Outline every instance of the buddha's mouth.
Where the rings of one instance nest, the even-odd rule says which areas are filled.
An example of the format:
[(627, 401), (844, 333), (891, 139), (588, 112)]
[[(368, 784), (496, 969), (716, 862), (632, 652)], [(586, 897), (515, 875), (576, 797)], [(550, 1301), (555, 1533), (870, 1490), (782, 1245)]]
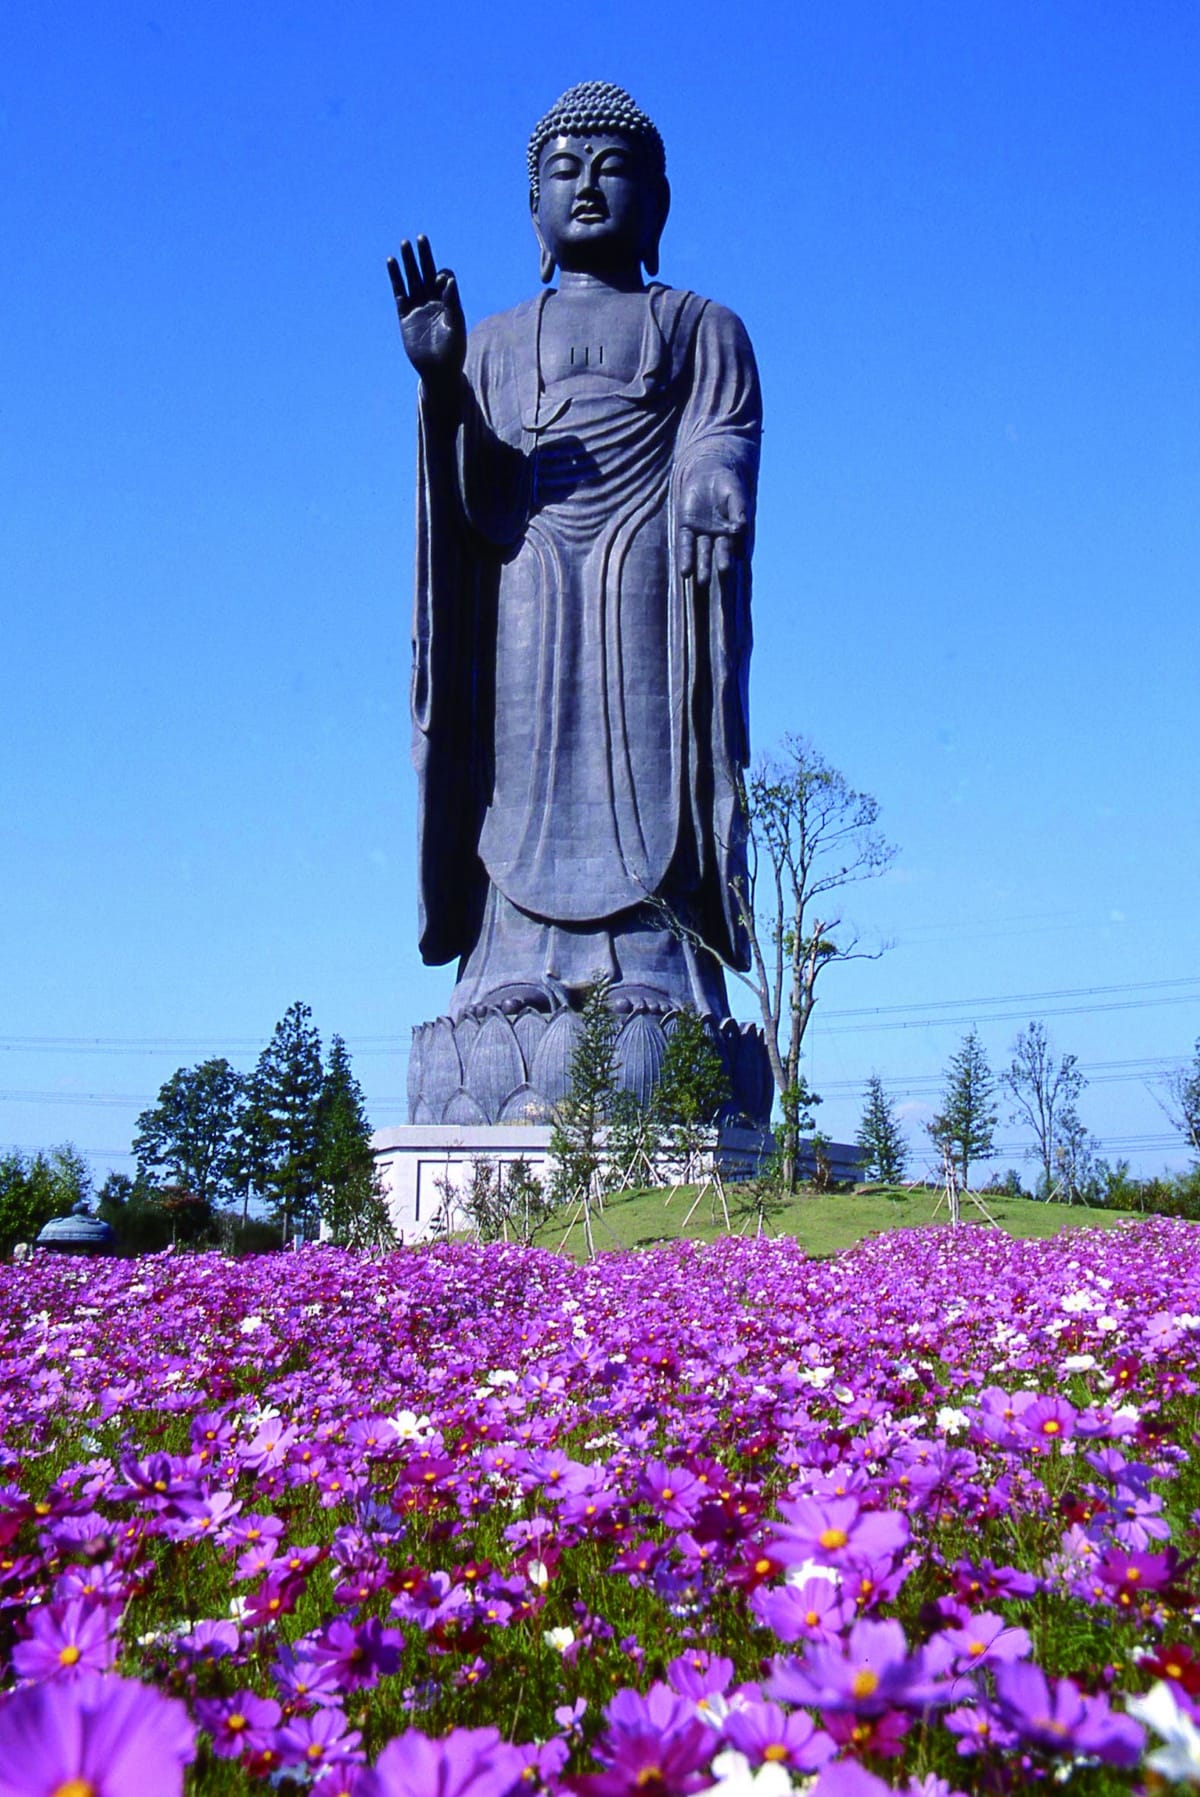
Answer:
[(605, 222), (608, 216), (606, 208), (594, 202), (578, 202), (572, 209), (572, 220), (576, 222), (591, 223)]

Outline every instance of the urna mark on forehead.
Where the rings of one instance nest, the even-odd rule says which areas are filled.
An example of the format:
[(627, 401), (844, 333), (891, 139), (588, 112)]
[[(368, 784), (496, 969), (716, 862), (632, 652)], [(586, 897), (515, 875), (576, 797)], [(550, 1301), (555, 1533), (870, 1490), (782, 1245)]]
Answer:
[(650, 118), (623, 88), (604, 82), (585, 82), (568, 89), (536, 124), (528, 142), (527, 163), (532, 201), (536, 205), (539, 192), (540, 159), (547, 144), (557, 139), (595, 136), (620, 138), (635, 148), (650, 174), (660, 177), (665, 176), (665, 152), (661, 136)]

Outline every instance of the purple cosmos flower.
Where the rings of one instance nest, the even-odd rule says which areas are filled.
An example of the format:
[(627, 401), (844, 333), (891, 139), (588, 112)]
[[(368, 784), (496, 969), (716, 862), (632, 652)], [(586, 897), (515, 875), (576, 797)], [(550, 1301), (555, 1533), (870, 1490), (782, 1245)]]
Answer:
[(780, 1640), (790, 1643), (801, 1640), (830, 1643), (836, 1641), (855, 1614), (854, 1601), (844, 1598), (839, 1583), (829, 1578), (814, 1577), (797, 1584), (787, 1583), (781, 1587), (757, 1590), (750, 1598), (750, 1609)]
[(250, 1691), (241, 1691), (228, 1698), (196, 1700), (195, 1711), (197, 1722), (211, 1737), (214, 1752), (221, 1758), (236, 1758), (246, 1752), (255, 1754), (272, 1745), (282, 1714), (279, 1702), (259, 1697)]
[(89, 1797), (180, 1797), (184, 1768), (194, 1757), (195, 1732), (182, 1705), (133, 1680), (95, 1675), (67, 1684), (49, 1683), (14, 1692), (0, 1704), (0, 1797), (30, 1797), (30, 1793), (89, 1793)]
[(393, 1739), (380, 1754), (374, 1770), (380, 1797), (505, 1797), (521, 1779), (525, 1762), (521, 1749), (504, 1742), (496, 1728), (455, 1729), (442, 1740), (434, 1740), (413, 1729)]
[(1000, 1615), (983, 1611), (957, 1626), (941, 1631), (930, 1645), (934, 1650), (943, 1649), (957, 1673), (967, 1672), (979, 1666), (1023, 1659), (1032, 1653), (1032, 1639), (1024, 1628), (1010, 1624)]
[(608, 1729), (594, 1745), (594, 1755), (606, 1769), (601, 1773), (583, 1775), (567, 1782), (585, 1797), (636, 1797), (639, 1792), (651, 1797), (682, 1797), (703, 1787), (705, 1780), (699, 1769), (708, 1763), (713, 1751), (713, 1732), (697, 1718), (695, 1705), (662, 1683), (654, 1683), (644, 1697), (630, 1688), (618, 1692), (604, 1711)]
[(396, 1673), (404, 1641), (398, 1630), (384, 1628), (379, 1619), (372, 1619), (356, 1629), (342, 1617), (334, 1620), (311, 1648), (313, 1659), (332, 1667), (343, 1690), (352, 1691), (370, 1688), (377, 1683), (380, 1676)]
[(722, 1738), (754, 1765), (778, 1763), (803, 1772), (815, 1771), (832, 1757), (836, 1750), (831, 1737), (818, 1729), (804, 1710), (785, 1711), (778, 1705), (768, 1702), (747, 1702), (727, 1713), (722, 1726)]
[(864, 1618), (855, 1624), (844, 1644), (811, 1647), (802, 1659), (775, 1659), (767, 1688), (770, 1695), (792, 1703), (818, 1706), (828, 1711), (849, 1711), (862, 1716), (880, 1715), (890, 1709), (925, 1709), (947, 1698), (950, 1692), (933, 1677), (927, 1656), (922, 1650), (910, 1656), (902, 1626), (897, 1621), (878, 1621)]
[(785, 1522), (776, 1526), (767, 1543), (767, 1552), (787, 1566), (809, 1561), (838, 1568), (891, 1559), (911, 1539), (908, 1518), (896, 1511), (865, 1511), (854, 1496), (842, 1498), (822, 1499), (807, 1497), (781, 1501), (779, 1508)]
[(30, 1636), (12, 1649), (12, 1665), (20, 1677), (31, 1680), (72, 1679), (88, 1673), (106, 1672), (111, 1666), (117, 1649), (117, 1621), (107, 1606), (81, 1597), (34, 1608), (29, 1613)]
[(710, 1495), (708, 1488), (695, 1475), (680, 1467), (671, 1467), (662, 1461), (652, 1460), (646, 1464), (639, 1479), (636, 1494), (639, 1499), (650, 1504), (671, 1528), (684, 1528), (690, 1524), (698, 1508)]
[(1068, 1678), (1057, 1679), (1052, 1688), (1042, 1670), (1032, 1663), (1016, 1662), (995, 1667), (995, 1708), (1001, 1720), (1026, 1743), (1058, 1755), (1086, 1754), (1115, 1765), (1132, 1766), (1138, 1762), (1145, 1742), (1144, 1730), (1130, 1717), (1113, 1712), (1104, 1696), (1088, 1697)]
[(365, 1757), (361, 1750), (361, 1731), (350, 1729), (347, 1719), (339, 1708), (325, 1707), (316, 1710), (311, 1717), (296, 1717), (279, 1732), (277, 1745), (284, 1762), (303, 1766), (312, 1773), (331, 1765), (360, 1763)]

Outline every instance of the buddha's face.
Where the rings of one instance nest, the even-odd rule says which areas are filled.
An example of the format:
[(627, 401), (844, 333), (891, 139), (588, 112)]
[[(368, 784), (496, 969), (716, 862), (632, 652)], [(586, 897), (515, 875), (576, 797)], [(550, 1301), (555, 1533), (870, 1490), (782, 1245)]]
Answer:
[(563, 270), (601, 274), (638, 270), (647, 257), (647, 247), (656, 245), (664, 214), (663, 199), (655, 182), (649, 179), (637, 148), (624, 136), (599, 134), (587, 136), (559, 136), (545, 144), (539, 162), (539, 194), (534, 220), (543, 244)]

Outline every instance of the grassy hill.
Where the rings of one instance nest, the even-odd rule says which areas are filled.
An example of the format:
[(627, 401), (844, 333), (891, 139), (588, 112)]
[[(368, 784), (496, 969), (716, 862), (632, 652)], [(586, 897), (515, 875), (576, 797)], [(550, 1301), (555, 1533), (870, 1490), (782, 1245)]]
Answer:
[[(940, 1188), (917, 1188), (912, 1190), (871, 1188), (830, 1195), (801, 1191), (772, 1210), (768, 1220), (770, 1233), (795, 1237), (813, 1256), (828, 1257), (853, 1245), (868, 1234), (948, 1223), (946, 1204)], [(592, 1225), (596, 1251), (646, 1246), (684, 1236), (706, 1242), (728, 1233), (718, 1198), (704, 1195), (684, 1226), (696, 1198), (695, 1188), (684, 1187), (668, 1200), (668, 1190), (658, 1188), (619, 1194), (606, 1200), (602, 1214), (593, 1207)], [(1046, 1237), (1070, 1227), (1109, 1227), (1131, 1219), (1132, 1213), (1062, 1205), (990, 1194), (981, 1199), (995, 1223), (1013, 1237)], [(587, 1254), (582, 1223), (569, 1209), (546, 1222), (537, 1238), (538, 1245), (582, 1259)], [(743, 1213), (745, 1201), (736, 1185), (725, 1188), (732, 1232), (755, 1233), (756, 1219)], [(963, 1222), (985, 1223), (986, 1219), (970, 1199), (962, 1200)]]

